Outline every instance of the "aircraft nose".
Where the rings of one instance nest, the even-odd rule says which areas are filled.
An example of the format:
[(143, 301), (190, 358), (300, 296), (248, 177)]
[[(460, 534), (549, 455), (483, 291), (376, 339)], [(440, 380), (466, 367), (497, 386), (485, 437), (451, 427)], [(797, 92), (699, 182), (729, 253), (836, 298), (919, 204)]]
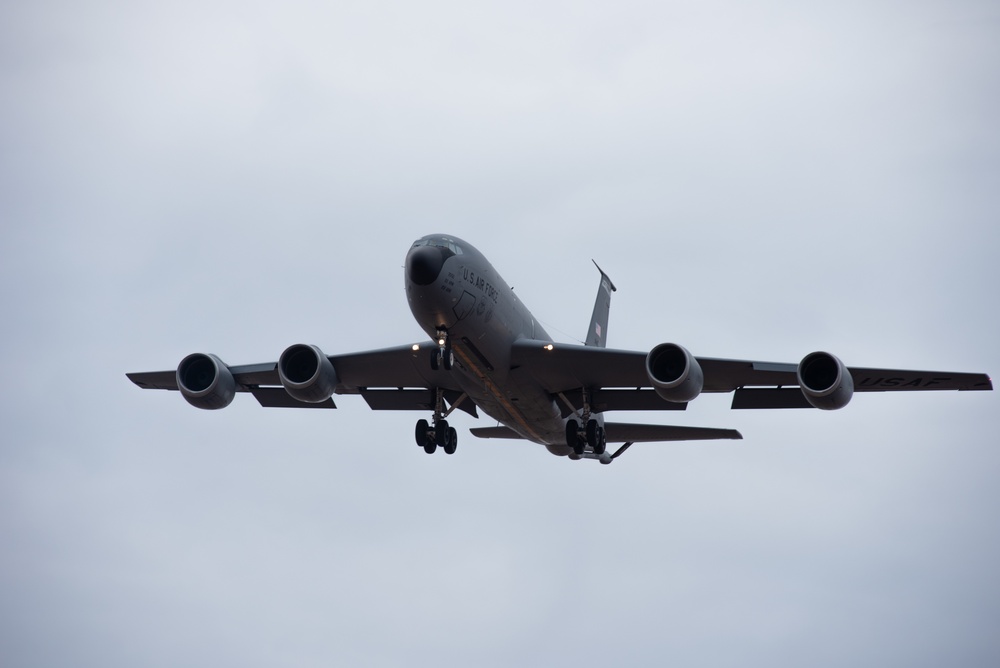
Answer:
[(441, 249), (433, 246), (419, 246), (412, 249), (406, 257), (406, 271), (410, 280), (417, 285), (429, 285), (437, 279), (444, 263), (444, 258)]

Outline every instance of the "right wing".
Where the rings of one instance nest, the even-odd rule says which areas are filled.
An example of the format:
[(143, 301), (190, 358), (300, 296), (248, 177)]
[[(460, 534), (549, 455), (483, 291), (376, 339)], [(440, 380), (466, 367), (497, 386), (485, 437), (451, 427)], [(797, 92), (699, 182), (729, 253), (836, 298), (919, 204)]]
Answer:
[[(335, 394), (360, 394), (373, 410), (433, 410), (436, 389), (442, 389), (447, 403), (455, 405), (462, 393), (449, 371), (433, 370), (428, 362), (428, 351), (435, 348), (433, 342), (429, 342), (347, 354), (327, 356), (336, 371), (338, 381)], [(299, 401), (290, 396), (281, 385), (276, 362), (228, 366), (236, 384), (236, 392), (250, 392), (264, 407), (337, 408), (332, 398), (317, 404)], [(127, 373), (127, 377), (140, 387), (146, 389), (178, 390), (175, 370)], [(473, 415), (477, 415), (472, 402), (464, 401), (457, 406)]]

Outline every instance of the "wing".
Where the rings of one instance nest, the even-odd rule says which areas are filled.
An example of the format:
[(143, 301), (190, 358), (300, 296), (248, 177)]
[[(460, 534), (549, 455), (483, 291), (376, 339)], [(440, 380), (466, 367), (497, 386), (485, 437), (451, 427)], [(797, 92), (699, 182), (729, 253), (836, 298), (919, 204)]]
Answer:
[[(338, 381), (335, 394), (360, 394), (373, 410), (433, 410), (436, 389), (443, 389), (446, 401), (476, 416), (475, 406), (469, 401), (458, 401), (462, 393), (451, 374), (444, 370), (434, 371), (428, 363), (427, 351), (434, 345), (429, 342), (348, 354), (327, 356), (336, 370)], [(281, 385), (277, 370), (277, 362), (229, 366), (236, 383), (236, 392), (250, 392), (264, 407), (337, 408), (332, 399), (316, 404), (298, 401), (287, 394)], [(127, 377), (140, 387), (147, 389), (177, 390), (176, 371), (164, 371), (127, 373)]]
[[(525, 367), (554, 397), (561, 395), (578, 410), (582, 406), (581, 388), (586, 388), (591, 395), (592, 407), (596, 410), (648, 410), (683, 409), (685, 404), (674, 404), (660, 399), (653, 389), (645, 367), (647, 352), (618, 350), (531, 340), (520, 340), (513, 345), (512, 367)], [(703, 392), (734, 393), (733, 408), (779, 408), (810, 407), (798, 385), (797, 364), (696, 357), (704, 375)], [(848, 367), (857, 392), (945, 390), (993, 390), (990, 378), (984, 374)]]

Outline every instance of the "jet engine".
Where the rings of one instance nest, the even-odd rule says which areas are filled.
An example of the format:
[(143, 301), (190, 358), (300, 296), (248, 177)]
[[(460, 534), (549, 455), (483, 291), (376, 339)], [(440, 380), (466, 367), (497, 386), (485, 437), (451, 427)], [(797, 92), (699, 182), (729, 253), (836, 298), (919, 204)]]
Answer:
[(657, 394), (666, 401), (680, 403), (691, 401), (699, 395), (702, 390), (704, 381), (703, 371), (695, 358), (682, 346), (671, 343), (664, 343), (653, 348), (647, 356), (645, 365), (647, 374)]
[(843, 363), (834, 355), (824, 352), (813, 352), (802, 359), (797, 368), (797, 378), (802, 391), (807, 401), (814, 407), (825, 410), (835, 410), (845, 407), (852, 398), (854, 389), (853, 378)]
[(177, 367), (176, 380), (179, 391), (190, 404), (201, 409), (215, 410), (227, 407), (234, 399), (236, 388), (235, 380), (229, 369), (217, 356), (211, 354), (195, 353), (184, 358)]
[(309, 403), (320, 403), (328, 399), (333, 393), (338, 383), (338, 378), (332, 363), (316, 345), (296, 344), (286, 349), (279, 358), (278, 369), (280, 381), (287, 393), (295, 399)]

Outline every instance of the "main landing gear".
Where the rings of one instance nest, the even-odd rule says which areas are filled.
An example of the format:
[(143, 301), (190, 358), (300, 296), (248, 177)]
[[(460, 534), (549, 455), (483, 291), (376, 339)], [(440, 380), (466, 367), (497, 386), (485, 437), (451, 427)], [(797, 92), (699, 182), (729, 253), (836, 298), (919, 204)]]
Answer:
[(446, 418), (465, 397), (465, 395), (455, 402), (447, 412), (444, 411), (444, 401), (442, 389), (436, 389), (435, 407), (431, 423), (424, 419), (418, 420), (415, 429), (415, 439), (418, 446), (423, 448), (427, 454), (433, 454), (439, 446), (449, 455), (454, 454), (457, 448), (457, 430), (449, 425)]
[(446, 329), (438, 329), (436, 338), (437, 348), (432, 348), (431, 353), (430, 362), (432, 370), (436, 371), (442, 369), (449, 372), (453, 367), (454, 363), (454, 356)]
[(449, 426), (447, 420), (443, 419), (434, 420), (432, 427), (426, 419), (420, 419), (416, 425), (415, 434), (417, 445), (423, 448), (427, 454), (433, 454), (440, 445), (446, 454), (454, 454), (457, 448), (457, 432), (455, 428)]
[[(579, 459), (585, 455), (588, 447), (594, 455), (601, 456), (606, 453), (607, 438), (606, 433), (601, 421), (592, 418), (593, 413), (591, 409), (588, 388), (581, 388), (583, 407), (581, 412), (577, 414), (582, 420), (570, 419), (566, 421), (566, 443), (572, 450), (571, 459)], [(575, 407), (561, 392), (559, 396), (571, 411), (576, 411)]]
[(572, 448), (575, 455), (582, 456), (585, 452), (588, 445), (596, 455), (604, 455), (607, 443), (605, 430), (596, 419), (589, 419), (583, 428), (577, 420), (571, 419), (566, 422), (566, 433), (567, 445)]

